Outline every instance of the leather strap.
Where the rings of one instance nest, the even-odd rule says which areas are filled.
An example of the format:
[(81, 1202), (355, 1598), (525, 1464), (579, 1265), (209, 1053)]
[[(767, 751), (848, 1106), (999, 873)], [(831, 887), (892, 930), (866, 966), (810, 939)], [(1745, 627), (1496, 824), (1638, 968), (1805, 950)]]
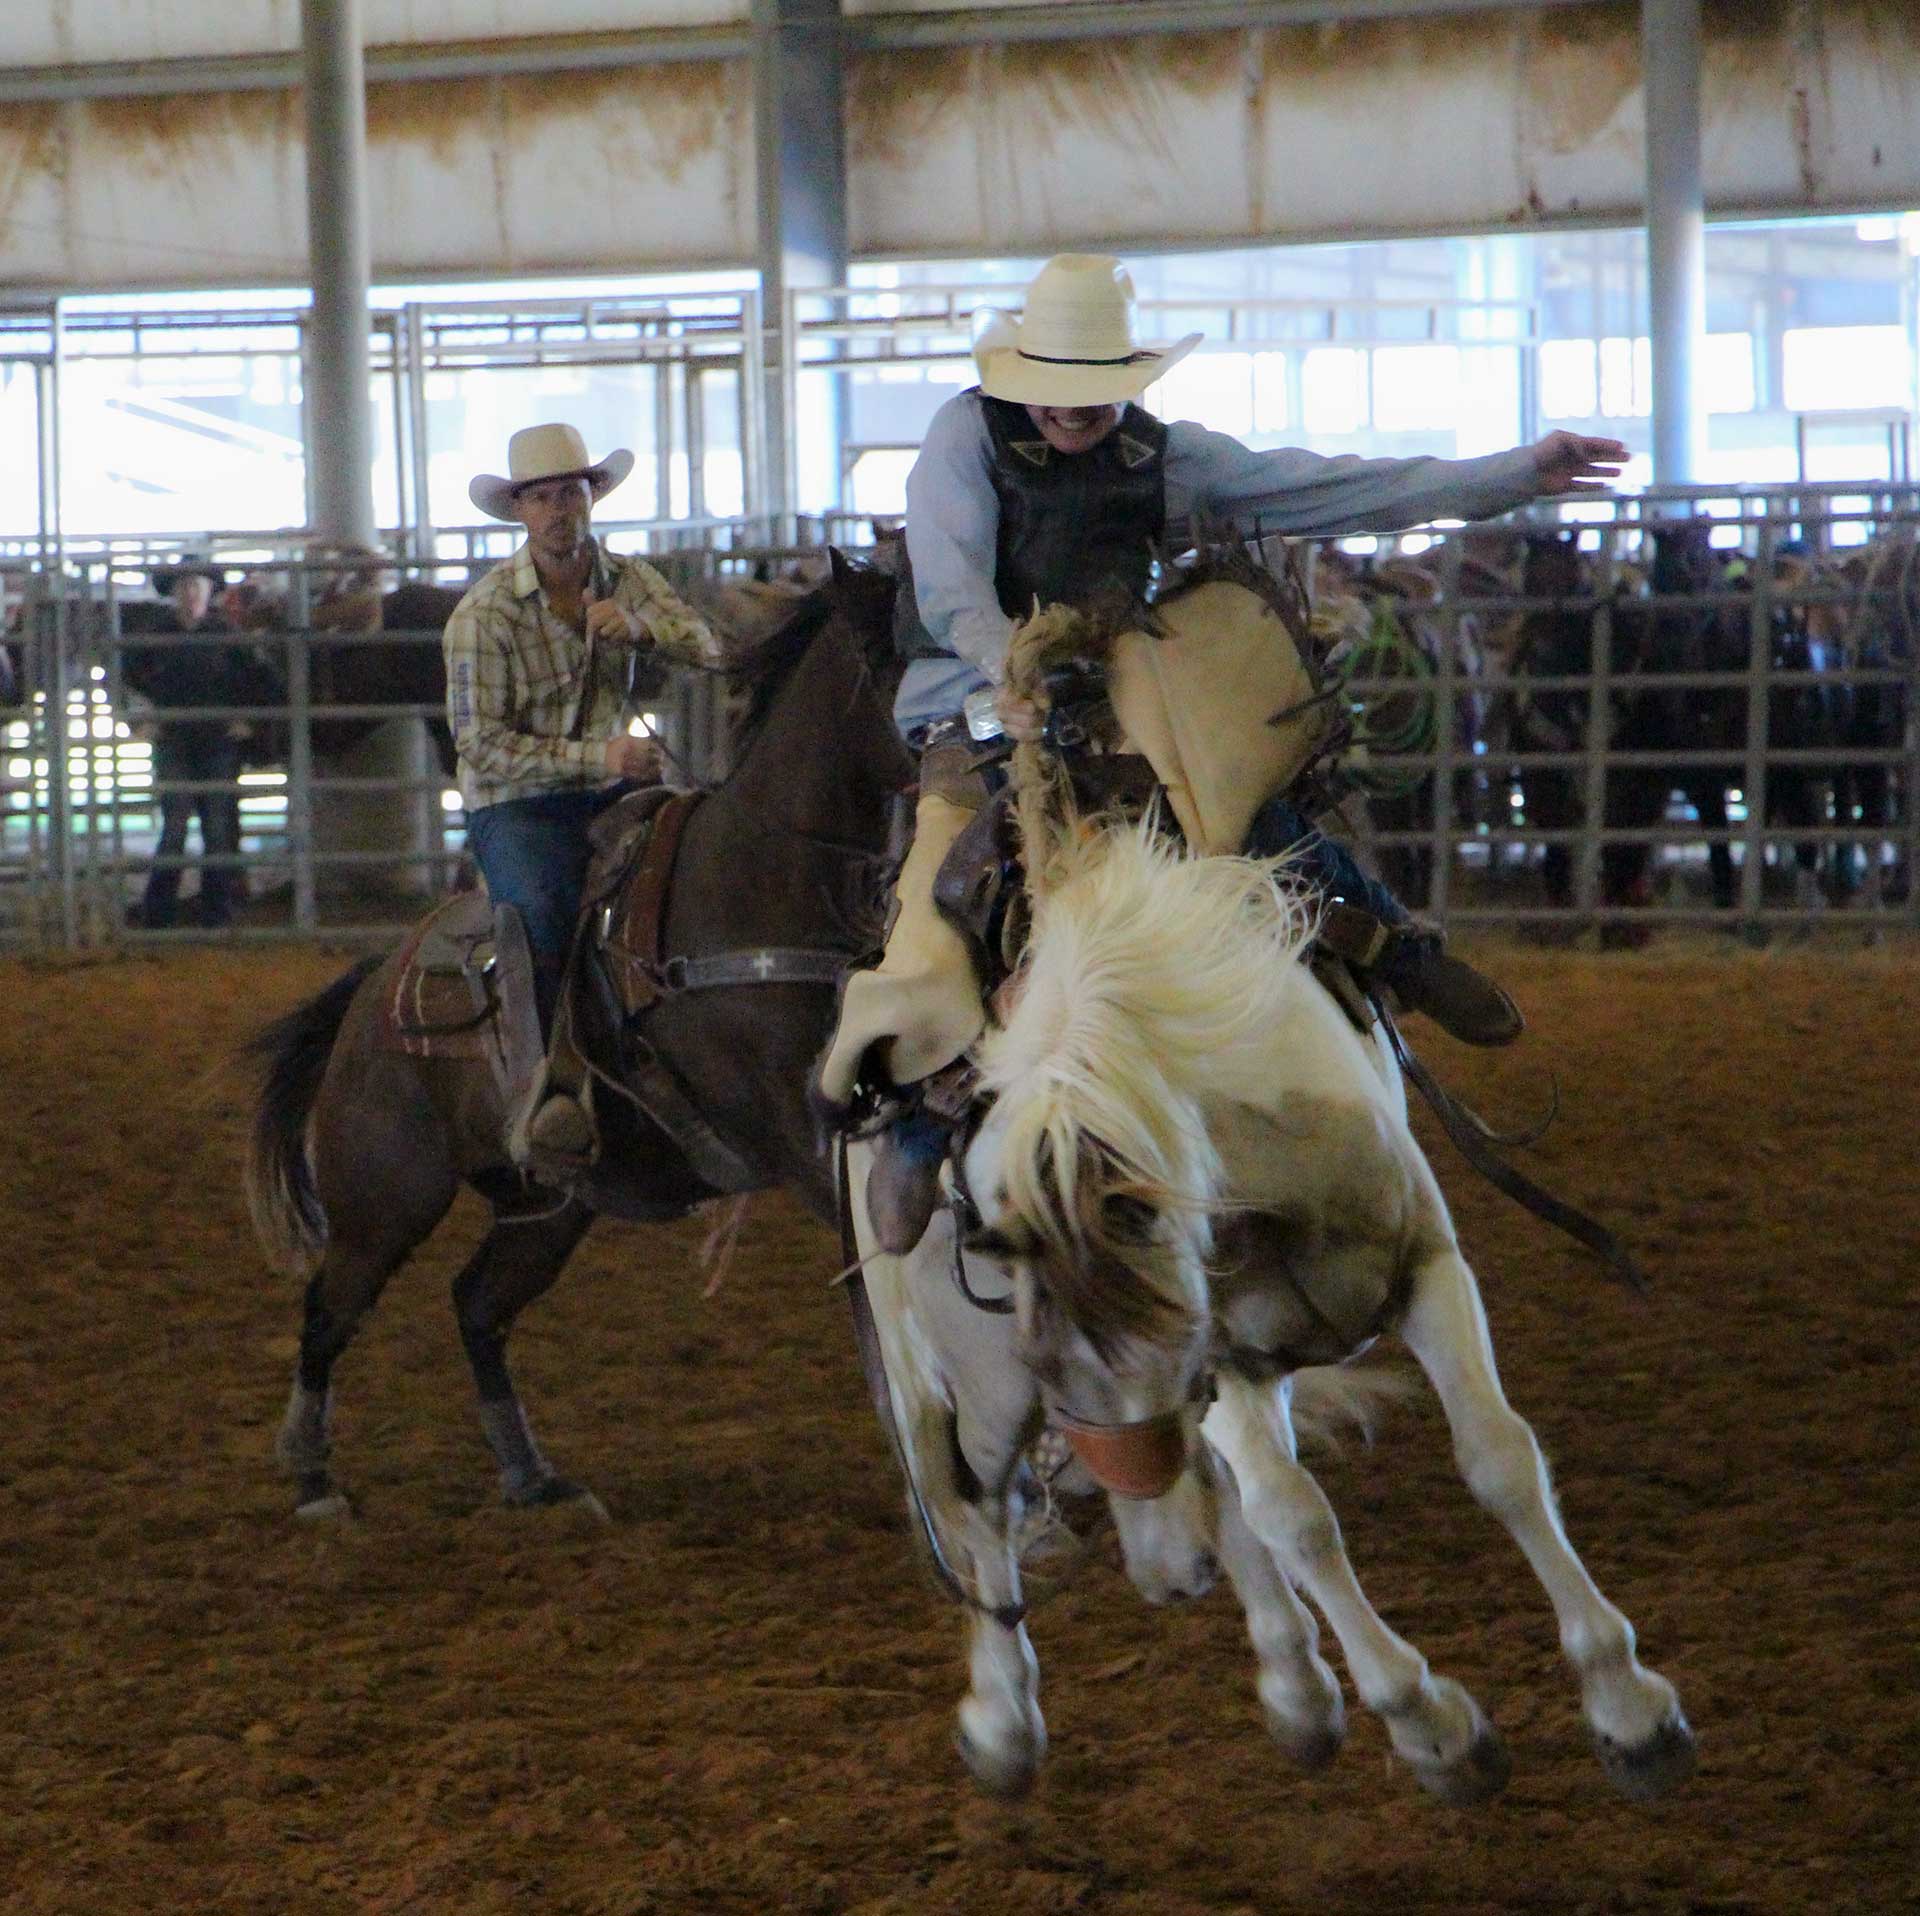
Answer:
[(759, 947), (697, 957), (678, 956), (667, 959), (660, 968), (660, 982), (668, 994), (709, 989), (791, 983), (835, 985), (855, 954), (821, 948)]
[(735, 1195), (767, 1188), (771, 1180), (723, 1140), (686, 1093), (673, 1071), (646, 1040), (635, 1034), (626, 1039), (625, 1089), (681, 1150), (697, 1176), (718, 1192)]
[(629, 1012), (641, 1012), (657, 999), (667, 898), (679, 847), (687, 823), (704, 794), (686, 791), (666, 800), (655, 813), (633, 878), (624, 898), (610, 906), (604, 941), (621, 963), (623, 993)]
[(1377, 965), (1390, 943), (1394, 928), (1373, 913), (1339, 899), (1327, 899), (1322, 906), (1315, 933), (1316, 943), (1364, 972)]

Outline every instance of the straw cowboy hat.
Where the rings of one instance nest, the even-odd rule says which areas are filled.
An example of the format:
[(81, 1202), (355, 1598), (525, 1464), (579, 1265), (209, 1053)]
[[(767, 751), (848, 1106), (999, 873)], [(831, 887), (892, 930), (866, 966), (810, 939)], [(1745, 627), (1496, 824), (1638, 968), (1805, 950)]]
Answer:
[(1020, 403), (1067, 408), (1121, 403), (1132, 400), (1194, 349), (1203, 336), (1196, 332), (1175, 343), (1140, 344), (1134, 334), (1134, 289), (1129, 273), (1116, 258), (1098, 255), (1062, 254), (1048, 261), (1028, 289), (1021, 318), (989, 307), (977, 314), (973, 352), (982, 390), (990, 397)]
[(633, 468), (634, 456), (628, 449), (617, 449), (598, 462), (590, 461), (582, 435), (571, 424), (539, 424), (514, 433), (509, 442), (509, 476), (481, 474), (470, 481), (469, 499), (486, 514), (500, 520), (514, 520), (513, 499), (520, 488), (543, 480), (576, 476), (588, 478), (595, 501), (624, 481)]

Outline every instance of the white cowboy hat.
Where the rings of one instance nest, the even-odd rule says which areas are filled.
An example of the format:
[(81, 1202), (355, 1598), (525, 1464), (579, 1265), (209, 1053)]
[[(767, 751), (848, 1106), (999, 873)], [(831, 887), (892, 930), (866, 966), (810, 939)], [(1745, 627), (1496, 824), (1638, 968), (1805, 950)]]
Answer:
[(1134, 287), (1126, 268), (1113, 256), (1061, 254), (1048, 261), (1028, 289), (1021, 318), (989, 307), (976, 313), (973, 353), (981, 387), (988, 396), (1012, 402), (1069, 408), (1131, 401), (1197, 346), (1203, 335), (1196, 332), (1177, 342), (1141, 345), (1134, 336)]
[(470, 481), (469, 498), (480, 510), (499, 520), (514, 520), (513, 499), (519, 488), (542, 480), (576, 476), (588, 478), (595, 501), (624, 481), (633, 468), (634, 456), (628, 449), (617, 449), (598, 462), (590, 461), (582, 435), (571, 424), (539, 424), (514, 433), (509, 442), (509, 476), (481, 474)]

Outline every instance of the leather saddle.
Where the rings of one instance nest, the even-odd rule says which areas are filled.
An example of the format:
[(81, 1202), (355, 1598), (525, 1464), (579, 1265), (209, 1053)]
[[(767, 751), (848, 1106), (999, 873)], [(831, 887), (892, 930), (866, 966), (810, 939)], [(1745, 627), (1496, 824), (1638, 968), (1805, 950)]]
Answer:
[[(500, 1050), (499, 1023), (519, 1000), (533, 1007), (530, 963), (522, 978), (518, 951), (502, 955), (499, 916), (483, 888), (457, 893), (434, 907), (404, 943), (384, 1009), (381, 1034), (387, 1048), (409, 1055), (474, 1061)], [(698, 796), (652, 786), (626, 797), (596, 820), (581, 919), (581, 939), (600, 948), (619, 983), (623, 1007), (636, 1010), (657, 1000), (659, 927), (679, 836)]]
[[(674, 869), (686, 824), (703, 800), (700, 793), (648, 786), (607, 809), (591, 828), (592, 853), (566, 986), (573, 1007), (572, 1031), (595, 1066), (625, 1089), (682, 1153), (698, 1178), (719, 1192), (764, 1188), (769, 1176), (707, 1124), (687, 1087), (646, 1037), (645, 1014), (665, 999), (685, 992), (762, 984), (835, 984), (851, 954), (831, 949), (764, 947), (680, 956), (666, 950), (664, 928)], [(509, 1106), (532, 1081), (542, 1057), (529, 954), (518, 915), (475, 890), (445, 901), (411, 934), (394, 968), (381, 1023), (382, 1047), (415, 1057), (490, 1062)]]

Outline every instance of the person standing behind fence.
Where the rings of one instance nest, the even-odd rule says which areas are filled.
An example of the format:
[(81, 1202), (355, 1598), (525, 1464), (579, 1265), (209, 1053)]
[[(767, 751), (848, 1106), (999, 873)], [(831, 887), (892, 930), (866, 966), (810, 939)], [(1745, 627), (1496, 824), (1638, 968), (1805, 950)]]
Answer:
[[(224, 573), (203, 559), (190, 559), (152, 571), (153, 588), (169, 602), (139, 624), (143, 633), (178, 635), (186, 642), (135, 647), (125, 654), (126, 683), (160, 712), (152, 758), (161, 820), (155, 863), (131, 920), (138, 928), (163, 929), (179, 924), (183, 866), (169, 862), (184, 857), (189, 822), (198, 814), (202, 846), (196, 922), (215, 929), (229, 925), (246, 889), (241, 867), (238, 781), (249, 727), (245, 721), (219, 718), (170, 719), (170, 710), (252, 704), (266, 697), (263, 673), (243, 647), (210, 644), (206, 637), (227, 628), (213, 610), (215, 593), (226, 584)], [(168, 791), (174, 785), (198, 786), (198, 790)]]

